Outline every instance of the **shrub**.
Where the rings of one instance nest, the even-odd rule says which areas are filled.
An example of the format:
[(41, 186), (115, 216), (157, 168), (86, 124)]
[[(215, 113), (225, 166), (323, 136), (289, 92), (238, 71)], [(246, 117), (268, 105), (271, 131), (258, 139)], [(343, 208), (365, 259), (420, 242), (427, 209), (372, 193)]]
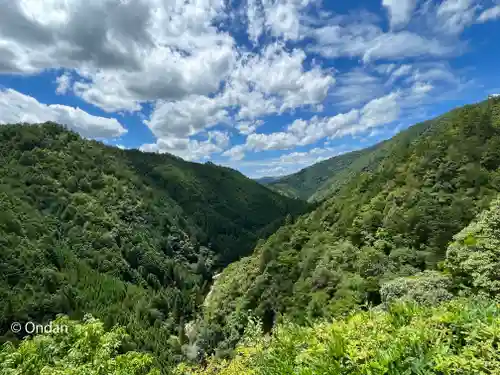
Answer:
[(418, 303), (434, 305), (444, 301), (452, 299), (453, 295), (449, 292), (452, 286), (452, 282), (450, 277), (436, 271), (426, 271), (414, 276), (408, 277), (403, 277), (395, 279), (382, 285), (380, 292), (383, 304), (389, 304), (397, 300), (406, 301), (413, 301)]
[(153, 357), (148, 354), (123, 350), (129, 338), (122, 328), (116, 328), (108, 332), (105, 331), (101, 322), (87, 315), (83, 323), (72, 321), (67, 318), (59, 318), (51, 324), (55, 327), (67, 327), (67, 329), (55, 330), (26, 339), (17, 348), (10, 342), (5, 343), (0, 351), (0, 374), (11, 375), (152, 375), (160, 374), (153, 364)]
[(446, 265), (458, 283), (461, 283), (477, 292), (484, 292), (492, 294), (496, 294), (500, 292), (500, 197), (492, 202), (489, 209), (480, 214), (478, 218), (454, 237), (454, 242), (448, 247)]
[(498, 374), (500, 370), (500, 355), (497, 347), (500, 337), (500, 306), (485, 300), (471, 300), (462, 299), (446, 302), (436, 307), (432, 307), (409, 303), (395, 303), (389, 311), (371, 311), (356, 313), (348, 318), (330, 323), (318, 323), (311, 327), (303, 327), (293, 324), (283, 325), (277, 328), (270, 339), (261, 339), (237, 349), (238, 355), (231, 361), (211, 360), (206, 366), (193, 368), (183, 365), (179, 367), (178, 374), (195, 375), (235, 375), (336, 374), (362, 375), (409, 374)]

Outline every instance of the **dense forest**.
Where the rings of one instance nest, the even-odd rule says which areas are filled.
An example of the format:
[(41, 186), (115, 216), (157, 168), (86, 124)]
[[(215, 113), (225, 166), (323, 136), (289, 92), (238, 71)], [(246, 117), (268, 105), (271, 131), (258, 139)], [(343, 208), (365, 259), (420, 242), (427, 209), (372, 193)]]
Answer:
[(382, 301), (381, 286), (394, 279), (412, 276), (426, 270), (443, 270), (447, 247), (454, 235), (458, 233), (489, 205), (500, 189), (500, 100), (490, 101), (457, 109), (430, 122), (419, 124), (377, 147), (386, 155), (373, 169), (363, 170), (350, 179), (312, 212), (303, 216), (294, 223), (282, 227), (266, 241), (259, 242), (253, 255), (230, 265), (217, 280), (207, 300), (203, 318), (197, 322), (199, 333), (193, 342), (202, 351), (211, 352), (215, 347), (217, 355), (224, 356), (231, 352), (243, 333), (246, 323), (251, 316), (261, 319), (264, 331), (269, 332), (280, 319), (288, 319), (297, 324), (309, 324), (317, 319), (329, 319), (347, 314), (357, 309), (380, 305)]
[[(177, 374), (206, 375), (221, 374), (225, 375), (248, 374), (256, 375), (311, 374), (381, 375), (386, 374), (497, 374), (500, 369), (500, 301), (499, 297), (500, 241), (500, 194), (473, 222), (456, 235), (447, 250), (442, 272), (436, 271), (426, 271), (409, 276), (396, 278), (381, 284), (381, 302), (377, 307), (360, 306), (330, 319), (316, 319), (305, 324), (296, 322), (293, 316), (284, 317), (273, 330), (272, 335), (265, 335), (265, 323), (254, 315), (247, 319), (243, 337), (238, 342), (234, 357), (230, 361), (215, 355), (202, 365), (181, 364), (178, 368)], [(382, 264), (374, 264), (372, 270), (383, 268)], [(332, 253), (339, 253), (331, 248)]]
[(119, 150), (82, 138), (54, 124), (0, 126), (0, 298), (3, 302), (0, 313), (3, 333), (12, 321), (47, 321), (55, 318), (71, 328), (71, 335), (41, 334), (18, 343), (12, 334), (5, 335), (0, 354), (0, 374), (192, 374), (203, 375), (228, 374), (276, 375), (293, 374), (498, 374), (500, 365), (500, 99), (495, 99), (459, 108), (433, 120), (421, 123), (371, 148), (333, 158), (284, 179), (263, 181), (282, 196), (234, 171), (213, 165), (189, 163), (171, 156)]
[(102, 320), (107, 329), (119, 324), (126, 328), (135, 347), (153, 353), (165, 368), (183, 356), (184, 324), (195, 316), (210, 284), (213, 273), (230, 262), (250, 253), (257, 240), (269, 234), (286, 220), (303, 212), (308, 207), (305, 203), (280, 196), (233, 170), (213, 165), (189, 163), (169, 155), (157, 155), (108, 147), (96, 141), (87, 141), (57, 125), (51, 123), (34, 126), (12, 125), (0, 127), (0, 301), (0, 324), (3, 341), (17, 339), (9, 331), (11, 322), (46, 322), (62, 312), (77, 320), (89, 313)]

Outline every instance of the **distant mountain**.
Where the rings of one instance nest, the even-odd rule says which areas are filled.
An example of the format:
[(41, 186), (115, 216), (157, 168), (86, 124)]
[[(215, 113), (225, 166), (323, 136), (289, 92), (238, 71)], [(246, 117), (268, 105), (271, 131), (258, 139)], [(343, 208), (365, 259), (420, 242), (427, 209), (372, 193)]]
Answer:
[(347, 153), (315, 164), (294, 174), (279, 178), (275, 178), (264, 182), (269, 188), (282, 194), (289, 197), (298, 198), (305, 200), (311, 200), (313, 196), (328, 185), (335, 182), (331, 179), (352, 165), (357, 160), (373, 152), (376, 147), (369, 149)]
[[(108, 147), (99, 142), (86, 140), (56, 124), (49, 123), (41, 125), (0, 125), (0, 300), (0, 326), (2, 334), (9, 332), (13, 321), (45, 323), (62, 313), (78, 319), (88, 312), (103, 320), (108, 328), (118, 324), (127, 328), (137, 348), (155, 353), (163, 367), (179, 358), (184, 322), (194, 316), (202, 302), (214, 271), (250, 253), (258, 240), (271, 234), (288, 218), (302, 214), (307, 208), (306, 203), (279, 195), (234, 170), (210, 164), (191, 163), (170, 155), (161, 155)], [(7, 333), (0, 341), (13, 340), (12, 333)]]
[(256, 179), (255, 180), (255, 181), (261, 184), (266, 185), (274, 182), (281, 179), (281, 177), (264, 177)]
[[(311, 201), (320, 201), (332, 195), (349, 182), (352, 177), (363, 171), (367, 172), (375, 169), (379, 164), (389, 153), (391, 146), (386, 140), (380, 143), (368, 148), (340, 155), (315, 164), (291, 175), (264, 182), (269, 188), (286, 196)], [(431, 120), (417, 125), (399, 134), (397, 137), (402, 140), (410, 141), (417, 137), (433, 124)]]

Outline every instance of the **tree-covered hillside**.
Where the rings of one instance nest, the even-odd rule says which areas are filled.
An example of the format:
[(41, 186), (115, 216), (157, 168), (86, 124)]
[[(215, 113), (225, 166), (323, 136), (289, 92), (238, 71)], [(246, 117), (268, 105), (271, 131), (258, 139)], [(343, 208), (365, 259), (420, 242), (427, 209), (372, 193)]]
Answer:
[(491, 205), (456, 236), (447, 251), (443, 272), (428, 271), (407, 277), (399, 277), (383, 284), (381, 288), (382, 303), (366, 311), (366, 306), (355, 307), (342, 317), (336, 315), (335, 319), (315, 320), (306, 325), (293, 322), (293, 317), (288, 316), (272, 329), (272, 334), (266, 335), (261, 319), (251, 316), (247, 320), (243, 336), (236, 348), (234, 357), (229, 360), (214, 356), (201, 365), (181, 364), (176, 372), (180, 375), (215, 375), (250, 374), (254, 375), (317, 374), (373, 375), (398, 374), (496, 374), (500, 372), (500, 310), (498, 285), (500, 264), (500, 194)]
[(266, 241), (259, 243), (253, 255), (227, 267), (218, 279), (207, 301), (204, 320), (199, 322), (196, 344), (203, 348), (219, 347), (219, 354), (230, 350), (239, 338), (250, 314), (262, 319), (265, 331), (269, 331), (279, 317), (283, 315), (297, 323), (305, 324), (318, 318), (335, 317), (360, 307), (380, 304), (382, 300), (380, 288), (382, 284), (400, 277), (411, 276), (425, 270), (442, 268), (447, 247), (454, 235), (462, 230), (479, 212), (488, 207), (491, 200), (500, 190), (500, 99), (460, 108), (424, 125), (420, 125), (384, 143), (386, 155), (374, 169), (358, 173), (310, 214), (306, 214), (294, 223), (281, 228)]
[[(0, 127), (0, 314), (1, 329), (8, 332), (11, 321), (45, 322), (61, 312), (83, 322), (68, 323), (79, 331), (67, 337), (41, 335), (16, 347), (8, 342), (0, 351), (4, 371), (23, 373), (27, 369), (66, 372), (69, 366), (94, 371), (97, 358), (116, 373), (169, 373), (180, 360), (185, 362), (175, 368), (178, 374), (402, 374), (499, 373), (498, 343), (500, 339), (498, 311), (500, 222), (500, 98), (463, 107), (428, 122), (419, 124), (362, 154), (324, 183), (319, 191), (326, 196), (312, 211), (299, 216), (307, 207), (302, 201), (285, 198), (227, 168), (189, 163), (171, 156), (119, 150), (93, 141), (86, 141), (54, 124)], [(246, 254), (256, 241), (254, 253), (228, 265), (212, 284), (213, 271)], [(89, 347), (81, 335), (92, 338), (99, 332), (104, 336)], [(10, 333), (1, 338), (5, 341), (21, 338)], [(84, 319), (84, 313), (92, 313), (99, 321)], [(266, 238), (283, 220), (285, 224)]]
[(348, 153), (317, 163), (294, 174), (279, 178), (265, 180), (261, 182), (271, 189), (289, 197), (298, 198), (305, 200), (309, 200), (328, 183), (331, 184), (333, 179), (339, 174), (350, 167), (355, 161), (371, 154), (376, 150), (377, 146), (358, 151)]
[(289, 215), (293, 216), (303, 212), (306, 207), (305, 203), (280, 196), (235, 171), (210, 164), (189, 163), (169, 155), (148, 154), (112, 148), (95, 141), (87, 141), (55, 124), (49, 123), (35, 126), (11, 125), (0, 126), (0, 301), (0, 325), (3, 341), (17, 338), (9, 332), (11, 321), (43, 323), (62, 313), (78, 319), (88, 312), (103, 320), (108, 328), (118, 323), (126, 328), (138, 349), (153, 352), (163, 365), (177, 361), (182, 353), (184, 322), (194, 317), (203, 299), (215, 269), (249, 253), (259, 238), (272, 232)]
[(279, 192), (284, 195), (310, 201), (321, 201), (335, 194), (353, 178), (362, 172), (372, 172), (386, 156), (390, 153), (393, 146), (398, 143), (406, 143), (410, 142), (431, 127), (435, 120), (418, 124), (399, 134), (391, 142), (385, 141), (368, 148), (348, 153), (317, 163), (294, 174), (272, 180), (266, 180), (261, 182), (273, 190)]

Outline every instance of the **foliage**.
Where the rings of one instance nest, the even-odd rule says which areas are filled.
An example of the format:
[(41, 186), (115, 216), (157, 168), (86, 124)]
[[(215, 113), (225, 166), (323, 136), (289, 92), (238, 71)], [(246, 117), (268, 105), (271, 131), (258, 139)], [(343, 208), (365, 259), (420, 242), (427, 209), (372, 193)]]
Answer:
[[(498, 293), (499, 201), (490, 202), (500, 191), (500, 99), (460, 108), (432, 121), (420, 124), (373, 148), (332, 162), (334, 173), (325, 181), (311, 183), (319, 189), (313, 197), (326, 197), (310, 213), (295, 218), (309, 206), (298, 200), (285, 198), (227, 168), (189, 163), (175, 157), (114, 149), (94, 141), (86, 141), (56, 125), (0, 127), (0, 301), (0, 326), (5, 333), (12, 321), (44, 323), (62, 312), (77, 320), (89, 312), (103, 321), (105, 330), (120, 324), (129, 335), (134, 350), (151, 353), (161, 371), (168, 373), (179, 360), (201, 361), (213, 354), (216, 358), (197, 368), (186, 362), (178, 371), (200, 373), (307, 374), (325, 373), (370, 374), (433, 373), (498, 373), (498, 307), (479, 301), (454, 301), (435, 307), (463, 285), (474, 292)], [(229, 264), (212, 284), (212, 274)], [(1, 340), (14, 341), (23, 338), (7, 334)], [(459, 232), (484, 210), (483, 214), (465, 230)], [(256, 243), (253, 255), (245, 257)], [(446, 273), (428, 272), (437, 268)]]
[(140, 349), (154, 353), (164, 369), (180, 359), (185, 338), (182, 327), (196, 315), (210, 284), (213, 272), (221, 266), (248, 253), (259, 237), (267, 235), (289, 215), (295, 215), (307, 207), (304, 203), (282, 197), (235, 171), (209, 164), (204, 165), (186, 162), (170, 155), (145, 154), (138, 151), (113, 149), (95, 141), (85, 140), (55, 124), (48, 123), (41, 125), (1, 125), (0, 130), (0, 301), (0, 323), (1, 341), (20, 339), (7, 333), (12, 321), (45, 323), (61, 312), (79, 320), (87, 312), (102, 320), (108, 328), (118, 324), (124, 326)]
[(115, 328), (108, 332), (105, 331), (103, 323), (87, 315), (82, 323), (61, 317), (52, 322), (54, 327), (65, 327), (63, 329), (26, 338), (17, 348), (10, 342), (4, 344), (0, 351), (0, 373), (4, 375), (143, 375), (160, 375), (159, 370), (155, 369), (153, 357), (147, 354), (126, 350), (127, 343), (129, 339), (123, 328)]
[(315, 374), (377, 375), (388, 374), (497, 374), (500, 370), (500, 354), (498, 345), (500, 341), (500, 307), (496, 304), (482, 300), (455, 300), (436, 307), (428, 307), (399, 303), (391, 306), (389, 311), (372, 311), (353, 314), (346, 318), (332, 322), (316, 323), (311, 328), (289, 323), (278, 326), (270, 339), (262, 338), (251, 345), (238, 346), (236, 357), (230, 361), (213, 358), (206, 365), (191, 367), (183, 365), (178, 368), (178, 374), (192, 375), (215, 374), (225, 375), (248, 374), (256, 375)]
[(493, 201), (489, 209), (484, 211), (478, 218), (454, 237), (454, 242), (449, 246), (447, 254), (447, 266), (458, 282), (467, 287), (472, 288), (474, 292), (485, 292), (489, 294), (495, 295), (500, 292), (500, 196)]
[[(487, 102), (461, 108), (398, 135), (381, 146), (386, 155), (374, 170), (358, 173), (312, 212), (281, 228), (264, 242), (259, 243), (253, 255), (228, 267), (216, 281), (204, 312), (203, 337), (210, 337), (211, 348), (216, 341), (220, 349), (226, 351), (233, 346), (242, 332), (243, 323), (251, 313), (261, 318), (266, 332), (283, 316), (299, 324), (308, 324), (321, 317), (332, 318), (382, 303), (381, 286), (391, 280), (415, 275), (425, 270), (435, 269), (443, 262), (449, 241), (479, 213), (486, 208), (500, 190), (500, 99)], [(444, 279), (426, 274), (423, 278), (396, 282), (391, 293), (404, 293), (405, 286), (419, 286), (411, 297), (421, 301), (434, 302), (450, 297)], [(497, 278), (494, 252), (482, 256), (492, 258), (484, 261), (482, 288), (490, 279)], [(434, 283), (443, 288), (435, 293), (427, 293)]]
[(427, 271), (410, 277), (404, 277), (395, 279), (382, 285), (380, 291), (381, 295), (381, 299), (384, 304), (389, 304), (398, 301), (411, 301), (424, 304), (436, 305), (443, 301), (452, 299), (453, 295), (450, 291), (452, 288), (452, 278), (437, 271)]

